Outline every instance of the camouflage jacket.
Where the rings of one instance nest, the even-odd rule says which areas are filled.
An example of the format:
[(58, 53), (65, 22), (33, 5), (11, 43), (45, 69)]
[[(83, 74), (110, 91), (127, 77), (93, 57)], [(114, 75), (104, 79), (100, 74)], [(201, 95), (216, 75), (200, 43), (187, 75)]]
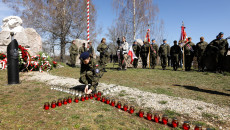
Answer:
[(100, 52), (100, 55), (108, 55), (108, 46), (104, 43), (100, 43), (98, 47), (97, 46), (97, 51)]
[(222, 55), (226, 55), (228, 51), (228, 43), (226, 39), (216, 39), (214, 40), (210, 43), (211, 48), (212, 47), (215, 48), (218, 53)]
[(79, 49), (79, 54), (81, 54), (86, 51), (86, 47), (82, 47), (82, 45)]
[(170, 54), (170, 46), (167, 44), (161, 44), (159, 50), (158, 54), (159, 52), (159, 56), (169, 56)]
[(133, 44), (132, 47), (134, 52), (137, 58), (138, 56), (139, 58), (141, 48), (140, 44)]
[(69, 53), (71, 54), (78, 55), (78, 49), (77, 45), (73, 44), (72, 43), (69, 49)]
[[(195, 49), (195, 44), (192, 42), (187, 42), (184, 46), (184, 54), (187, 55), (194, 55)], [(190, 47), (191, 47), (191, 48), (190, 49)]]
[(171, 47), (170, 50), (170, 54), (171, 56), (180, 55), (181, 53), (181, 49), (179, 45), (175, 45)]
[(150, 55), (154, 55), (157, 56), (158, 54), (158, 46), (155, 42), (154, 44), (150, 44)]
[(199, 57), (203, 56), (206, 48), (208, 44), (208, 43), (204, 41), (205, 42), (200, 42), (196, 44), (196, 50), (195, 54), (198, 58)]

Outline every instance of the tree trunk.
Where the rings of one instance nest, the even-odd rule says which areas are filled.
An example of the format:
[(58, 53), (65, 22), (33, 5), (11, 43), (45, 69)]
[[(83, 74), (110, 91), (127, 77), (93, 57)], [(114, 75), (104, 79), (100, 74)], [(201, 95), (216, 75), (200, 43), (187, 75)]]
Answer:
[(136, 16), (135, 7), (136, 9), (135, 4), (135, 0), (133, 0), (133, 40), (137, 39), (136, 38), (136, 27), (135, 18)]
[(61, 41), (61, 51), (60, 58), (61, 62), (64, 62), (65, 58), (65, 40), (63, 38)]

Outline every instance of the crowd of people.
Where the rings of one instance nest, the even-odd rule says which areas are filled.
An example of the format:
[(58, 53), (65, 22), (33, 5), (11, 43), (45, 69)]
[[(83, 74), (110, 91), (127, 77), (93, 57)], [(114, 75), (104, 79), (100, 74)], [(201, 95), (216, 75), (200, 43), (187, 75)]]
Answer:
[[(207, 60), (211, 58), (215, 59), (213, 64), (217, 64), (215, 68), (216, 72), (223, 73), (225, 70), (224, 65), (228, 50), (228, 40), (223, 38), (224, 34), (223, 32), (220, 32), (215, 39), (208, 44), (208, 43), (204, 41), (204, 37), (200, 37), (200, 42), (195, 45), (192, 41), (192, 38), (190, 37), (185, 41), (179, 41), (179, 44), (175, 39), (174, 44), (171, 48), (165, 38), (162, 44), (158, 47), (155, 39), (152, 39), (150, 43), (148, 41), (144, 41), (143, 45), (140, 45), (135, 39), (132, 45), (132, 48), (135, 55), (133, 62), (133, 67), (137, 68), (140, 57), (142, 61), (142, 67), (143, 69), (147, 68), (147, 60), (149, 56), (149, 63), (152, 69), (154, 69), (157, 63), (157, 58), (160, 57), (161, 65), (163, 70), (165, 70), (167, 66), (169, 57), (171, 60), (171, 64), (175, 71), (181, 66), (183, 61), (185, 67), (185, 71), (190, 71), (194, 57), (197, 57), (199, 71), (204, 71), (208, 64), (206, 64)], [(75, 40), (72, 41), (72, 44), (69, 49), (70, 55), (71, 66), (75, 67), (76, 60), (76, 56), (80, 53), (81, 66), (79, 82), (80, 82), (86, 85), (85, 90), (87, 94), (96, 92), (96, 88), (99, 80), (106, 71), (105, 67), (110, 55), (108, 51), (108, 46), (106, 43), (106, 39), (102, 37), (101, 43), (98, 45), (97, 50), (100, 54), (99, 59), (97, 60), (93, 58), (94, 50), (91, 42), (87, 42), (87, 48), (84, 42), (79, 49), (76, 45)], [(117, 54), (118, 58), (119, 66), (118, 70), (127, 70), (127, 65), (128, 54), (130, 50), (128, 42), (127, 43), (126, 39), (124, 35), (121, 42), (118, 37), (117, 45)]]

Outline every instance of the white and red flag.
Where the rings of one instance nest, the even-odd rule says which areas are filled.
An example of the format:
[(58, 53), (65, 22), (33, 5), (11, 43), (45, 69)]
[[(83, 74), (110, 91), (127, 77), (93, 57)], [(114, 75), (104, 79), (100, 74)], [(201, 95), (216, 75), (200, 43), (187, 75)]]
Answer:
[(130, 64), (132, 64), (133, 60), (136, 58), (137, 58), (133, 50), (132, 45), (129, 50), (128, 54), (131, 58), (131, 60)]
[(182, 22), (181, 31), (181, 35), (180, 39), (181, 43), (181, 47), (183, 47), (185, 44), (186, 43), (188, 42), (188, 38), (186, 33), (185, 30), (186, 27), (184, 27), (184, 22)]
[(147, 35), (146, 33), (145, 41), (148, 41), (150, 44), (150, 29), (147, 29)]

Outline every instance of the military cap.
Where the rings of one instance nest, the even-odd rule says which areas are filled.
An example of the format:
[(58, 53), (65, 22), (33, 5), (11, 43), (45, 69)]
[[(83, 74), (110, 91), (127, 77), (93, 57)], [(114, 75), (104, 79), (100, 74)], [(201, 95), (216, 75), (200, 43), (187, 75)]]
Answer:
[(219, 35), (223, 35), (225, 33), (221, 32), (220, 31)]
[(89, 58), (90, 55), (89, 52), (83, 52), (80, 56), (81, 61), (82, 60), (86, 60), (85, 59)]
[(166, 41), (166, 39), (163, 39), (163, 41)]
[(154, 41), (156, 39), (154, 38), (151, 40)]

